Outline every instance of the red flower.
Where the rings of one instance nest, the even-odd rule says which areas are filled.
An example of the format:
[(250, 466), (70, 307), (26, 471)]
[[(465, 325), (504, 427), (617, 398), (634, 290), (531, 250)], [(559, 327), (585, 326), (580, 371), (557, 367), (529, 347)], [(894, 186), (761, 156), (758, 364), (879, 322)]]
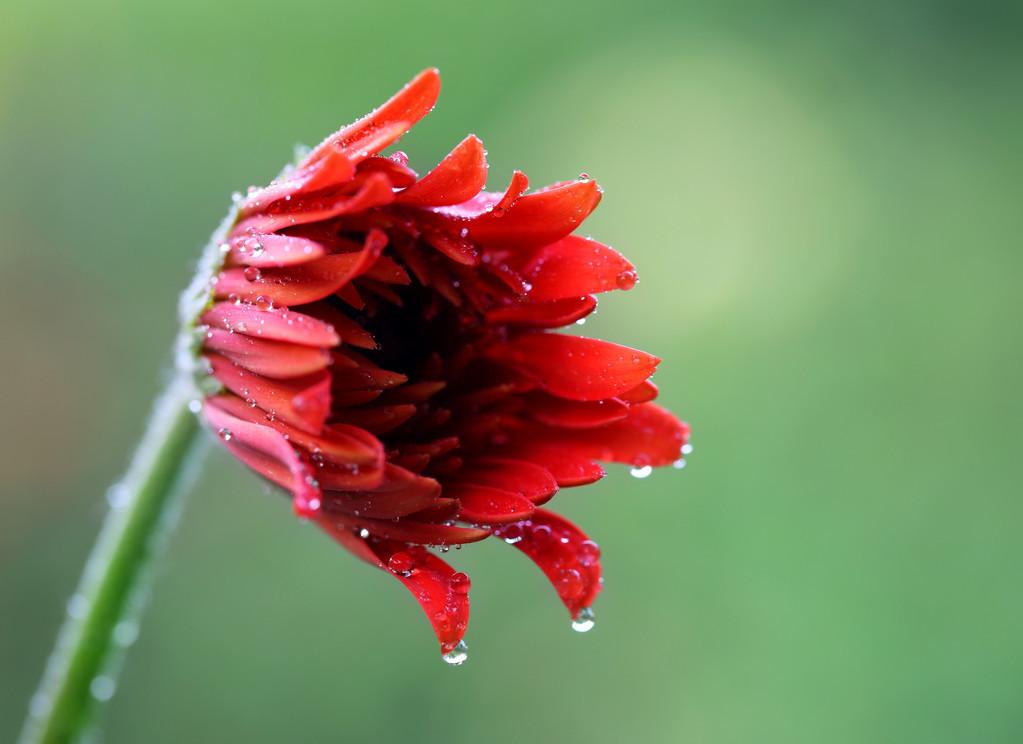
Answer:
[(421, 179), (409, 166), (405, 154), (379, 155), (432, 109), (439, 92), (439, 73), (428, 69), (372, 114), (333, 134), (278, 179), (240, 200), (238, 218), (227, 238), (225, 265), (214, 286), (214, 302), (200, 318), (206, 329), (202, 353), (223, 390), (204, 401), (204, 418), (238, 459), (292, 494), (294, 508), (359, 557), (395, 575), (421, 603), (450, 662), (462, 661), (470, 580), (428, 550), (498, 537), (528, 555), (547, 576), (581, 630), (591, 625), (589, 609), (602, 585), (598, 547), (574, 524), (541, 507), (562, 487), (589, 484), (605, 475), (597, 460), (621, 462), (644, 468), (677, 462), (689, 436), (687, 426), (651, 402), (658, 390), (649, 380), (659, 360), (647, 353), (611, 343), (549, 331), (583, 318), (597, 306), (593, 293), (630, 288), (637, 282), (633, 265), (609, 246), (571, 234), (597, 205), (602, 192), (586, 176), (526, 194), (528, 179), (517, 171), (505, 193), (482, 192), (488, 169), (480, 140), (468, 137)]

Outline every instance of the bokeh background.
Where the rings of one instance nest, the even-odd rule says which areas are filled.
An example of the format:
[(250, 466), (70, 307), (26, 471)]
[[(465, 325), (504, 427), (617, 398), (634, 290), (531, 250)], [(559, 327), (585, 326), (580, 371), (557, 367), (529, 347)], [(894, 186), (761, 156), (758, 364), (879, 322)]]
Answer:
[(862, 743), (1019, 742), (1023, 737), (1023, 610), (1020, 470), (1023, 105), (1020, 4), (1005, 2), (618, 2), (376, 3), (177, 0), (173, 3), (6, 0), (0, 9), (0, 439), (0, 741), (13, 738), (104, 510), (104, 488), (120, 473), (169, 360), (176, 297), (233, 190), (268, 181), (298, 142), (310, 143), (373, 107), (424, 66), (439, 65), (446, 83), (439, 107), (402, 145), (422, 173), (471, 130), (489, 145), (493, 189), (522, 167), (536, 184), (591, 173), (607, 191), (586, 231), (628, 253), (643, 279), (633, 292), (606, 298), (584, 331), (658, 352), (663, 401), (692, 421), (696, 438), (689, 468), (635, 480), (622, 468), (594, 487), (562, 493), (556, 504), (603, 544), (607, 581), (594, 632), (579, 637), (535, 568), (495, 542), (451, 554), (474, 578), (469, 664), (454, 670), (440, 663), (430, 631), (406, 592), (291, 517), (288, 506), (218, 450), (211, 455), (159, 571), (155, 595), (106, 717), (106, 742), (548, 742)]

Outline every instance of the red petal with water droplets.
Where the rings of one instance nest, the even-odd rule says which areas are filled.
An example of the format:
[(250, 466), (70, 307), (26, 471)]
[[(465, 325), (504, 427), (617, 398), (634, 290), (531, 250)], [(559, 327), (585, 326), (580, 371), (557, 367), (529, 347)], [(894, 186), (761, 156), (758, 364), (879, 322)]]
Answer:
[(469, 233), (472, 238), (488, 248), (503, 248), (518, 250), (546, 245), (567, 236), (576, 229), (595, 208), (600, 199), (600, 192), (595, 182), (585, 180), (570, 182), (526, 195), (518, 199), (503, 213), (497, 210), (483, 214), (469, 223)]
[(217, 354), (209, 353), (205, 356), (211, 366), (214, 376), (229, 390), (245, 400), (251, 400), (264, 411), (278, 417), (284, 421), (312, 434), (320, 434), (330, 410), (330, 375), (324, 372), (290, 380), (271, 380), (246, 370)]
[(544, 389), (561, 397), (573, 400), (596, 400), (614, 397), (635, 387), (652, 374), (660, 360), (642, 351), (600, 340), (552, 333), (528, 333), (513, 338), (504, 343), (496, 344), (487, 350), (488, 356), (516, 366), (536, 376)]
[(231, 361), (257, 374), (276, 379), (297, 377), (314, 373), (327, 367), (331, 360), (330, 354), (324, 349), (256, 338), (212, 327), (206, 333), (203, 346), (209, 350), (218, 352)]
[(590, 484), (604, 477), (607, 472), (591, 458), (548, 445), (524, 442), (517, 442), (494, 451), (501, 457), (524, 460), (540, 466), (547, 470), (561, 487), (570, 487)]
[(546, 468), (531, 462), (493, 457), (484, 457), (471, 460), (455, 477), (455, 482), (487, 486), (518, 494), (528, 499), (534, 504), (540, 504), (549, 500), (558, 491), (558, 484), (555, 478)]
[[(340, 466), (366, 466), (380, 469), (383, 465), (384, 453), (382, 443), (371, 434), (359, 427), (336, 423), (325, 426), (320, 435), (314, 435), (274, 418), (272, 422), (274, 428), (281, 432), (293, 445), (302, 448), (311, 454), (315, 453)], [(259, 408), (253, 408), (240, 398), (230, 394), (223, 394), (208, 399), (206, 404), (215, 406), (238, 418), (254, 423), (270, 420), (269, 416)]]
[(585, 296), (544, 302), (534, 302), (528, 301), (497, 307), (486, 311), (486, 321), (492, 325), (514, 325), (538, 328), (557, 328), (571, 324), (588, 315), (597, 307), (597, 300), (591, 296)]
[(540, 568), (553, 586), (572, 617), (576, 618), (580, 611), (591, 606), (601, 588), (601, 569), (599, 561), (599, 548), (576, 526), (562, 517), (546, 510), (538, 509), (530, 519), (495, 531), (495, 536), (501, 537), (525, 554)]
[(531, 286), (527, 295), (534, 300), (555, 300), (619, 289), (630, 289), (636, 282), (636, 274), (633, 265), (618, 252), (609, 247), (591, 239), (570, 235), (538, 250), (520, 271)]
[(440, 77), (437, 69), (427, 69), (420, 73), (389, 100), (370, 114), (329, 136), (309, 154), (299, 167), (306, 167), (319, 161), (330, 151), (339, 151), (346, 153), (356, 162), (379, 152), (398, 139), (434, 107), (440, 90)]
[(425, 545), (447, 545), (466, 544), (482, 540), (489, 536), (490, 531), (485, 529), (452, 526), (415, 521), (407, 519), (396, 522), (389, 520), (376, 520), (339, 514), (335, 514), (337, 521), (357, 530), (366, 529), (371, 535), (385, 539), (390, 539)]
[[(442, 653), (450, 653), (464, 637), (469, 617), (469, 601), (467, 592), (457, 590), (457, 583), (451, 581), (456, 571), (440, 558), (417, 546), (411, 546), (395, 541), (370, 541), (362, 539), (346, 528), (337, 526), (326, 517), (318, 520), (320, 527), (344, 547), (361, 559), (393, 575), (410, 591), (422, 608), (438, 639)], [(388, 567), (392, 564), (408, 569), (404, 571), (393, 571)]]
[(290, 491), (296, 512), (306, 516), (315, 512), (321, 507), (321, 495), (312, 478), (309, 470), (283, 434), (271, 427), (245, 421), (216, 406), (205, 405), (204, 415), (209, 425), (217, 431), (222, 442), (241, 460), (265, 477)]
[(249, 270), (239, 268), (227, 269), (220, 274), (216, 283), (216, 293), (219, 298), (236, 297), (245, 301), (271, 302), (275, 304), (289, 306), (311, 303), (329, 296), (369, 269), (380, 255), (387, 243), (386, 234), (378, 230), (370, 230), (363, 249), (357, 252), (331, 255), (303, 265), (279, 269), (268, 269), (260, 271), (257, 275), (245, 273)]
[(436, 213), (455, 218), (462, 221), (476, 218), (495, 210), (502, 215), (525, 191), (529, 184), (528, 178), (520, 171), (515, 170), (506, 192), (483, 192), (472, 198), (460, 204), (434, 209)]
[(619, 462), (639, 466), (651, 466), (658, 467), (670, 464), (681, 457), (681, 448), (688, 441), (689, 427), (668, 411), (654, 404), (649, 403), (631, 407), (626, 417), (619, 421), (597, 428), (572, 430), (556, 429), (536, 430), (525, 435), (534, 441), (571, 452), (576, 455), (607, 461)]
[(342, 340), (331, 325), (310, 316), (288, 310), (267, 310), (252, 304), (240, 304), (232, 302), (221, 302), (216, 304), (201, 317), (203, 324), (249, 336), (255, 336), (262, 339), (315, 347), (334, 347)]
[(395, 198), (390, 181), (384, 173), (369, 173), (359, 182), (352, 182), (358, 188), (352, 193), (317, 193), (294, 199), (274, 202), (268, 209), (245, 218), (236, 227), (232, 235), (248, 234), (252, 232), (273, 233), (281, 229), (300, 226), (345, 215), (352, 215), (392, 203)]
[(542, 393), (535, 393), (531, 395), (526, 409), (533, 418), (543, 423), (553, 426), (568, 428), (589, 428), (605, 425), (625, 418), (629, 412), (629, 406), (618, 399), (612, 398), (594, 401), (573, 401)]
[(534, 509), (533, 502), (519, 494), (487, 486), (464, 483), (451, 485), (444, 488), (444, 496), (458, 499), (460, 506), (458, 518), (464, 521), (477, 524), (501, 524), (521, 520), (531, 515)]
[(457, 146), (426, 176), (397, 196), (396, 202), (412, 206), (444, 206), (462, 203), (476, 196), (485, 186), (487, 171), (486, 154), (482, 143), (475, 135), (470, 135)]
[(382, 482), (371, 490), (343, 495), (326, 492), (327, 508), (340, 510), (355, 517), (364, 517), (372, 519), (397, 519), (435, 506), (441, 493), (441, 485), (431, 478), (425, 478), (398, 466), (388, 463), (385, 468), (385, 473)]
[(326, 249), (319, 243), (309, 239), (275, 234), (256, 234), (254, 235), (238, 235), (229, 240), (230, 250), (228, 257), (227, 266), (240, 265), (258, 268), (276, 268), (304, 264), (326, 255)]

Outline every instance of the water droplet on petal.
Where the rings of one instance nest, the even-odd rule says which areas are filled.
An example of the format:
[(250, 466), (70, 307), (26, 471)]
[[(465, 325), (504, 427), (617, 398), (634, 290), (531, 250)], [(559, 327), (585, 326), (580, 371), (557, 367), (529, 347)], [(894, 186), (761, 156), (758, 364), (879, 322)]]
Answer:
[(459, 641), (455, 648), (442, 656), (443, 661), (449, 665), (454, 666), (462, 665), (468, 658), (468, 648), (464, 641)]
[(649, 464), (641, 467), (634, 467), (630, 469), (630, 475), (636, 478), (641, 479), (648, 477), (652, 472), (653, 468)]
[(397, 551), (388, 560), (388, 569), (395, 573), (405, 577), (410, 576), (415, 564), (413, 557), (409, 553), (402, 551)]
[(368, 539), (370, 535), (369, 530), (365, 528), (361, 528), (358, 533), (360, 538), (364, 539)]
[(619, 288), (623, 290), (628, 290), (633, 288), (637, 282), (637, 275), (635, 271), (631, 270), (627, 270), (619, 273), (616, 278), (616, 283)]
[(470, 589), (471, 583), (469, 576), (461, 572), (453, 573), (448, 580), (449, 586), (452, 592), (463, 595), (468, 593)]
[(247, 267), (243, 272), (244, 277), (247, 281), (252, 282), (258, 281), (261, 277), (261, 272), (258, 268), (254, 267)]
[(693, 451), (693, 446), (689, 443), (685, 443), (681, 448), (681, 455), (690, 455)]
[(571, 624), (573, 630), (580, 633), (584, 633), (590, 631), (595, 625), (594, 613), (592, 608), (583, 608), (578, 614)]
[(673, 468), (680, 470), (685, 468), (687, 464), (685, 458), (679, 458), (672, 463)]
[(228, 442), (232, 439), (232, 433), (229, 429), (225, 428), (220, 428), (218, 431), (218, 435), (223, 441)]
[(579, 561), (584, 566), (591, 566), (597, 563), (600, 559), (601, 555), (601, 551), (597, 543), (591, 540), (586, 540), (580, 544), (577, 552)]

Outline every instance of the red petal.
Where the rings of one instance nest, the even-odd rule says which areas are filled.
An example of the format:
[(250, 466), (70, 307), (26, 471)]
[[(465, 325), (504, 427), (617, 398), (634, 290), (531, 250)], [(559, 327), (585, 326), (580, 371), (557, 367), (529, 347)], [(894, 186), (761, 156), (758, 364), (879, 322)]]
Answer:
[(307, 264), (279, 269), (267, 269), (254, 274), (242, 268), (227, 269), (220, 274), (216, 283), (216, 295), (221, 298), (238, 298), (245, 301), (269, 302), (286, 306), (307, 304), (329, 296), (369, 269), (386, 246), (386, 234), (379, 230), (372, 230), (368, 233), (363, 249), (357, 252), (329, 255)]
[(515, 170), (506, 192), (483, 192), (463, 203), (447, 207), (442, 207), (435, 210), (438, 214), (463, 220), (473, 219), (490, 212), (496, 212), (503, 215), (507, 210), (525, 191), (528, 187), (528, 178), (520, 171)]
[(392, 539), (424, 545), (451, 545), (473, 543), (484, 539), (491, 533), (488, 529), (470, 528), (428, 523), (404, 519), (396, 522), (391, 520), (376, 520), (339, 514), (334, 514), (335, 520), (356, 530), (366, 529), (371, 535), (385, 539)]
[(629, 406), (618, 399), (612, 398), (594, 401), (572, 401), (541, 393), (537, 393), (530, 396), (527, 408), (528, 412), (534, 419), (552, 426), (568, 428), (590, 428), (604, 425), (625, 418), (629, 412)]
[(486, 457), (471, 460), (455, 477), (456, 482), (487, 486), (519, 494), (535, 504), (545, 503), (558, 491), (558, 484), (554, 477), (546, 468), (530, 462), (492, 457)]
[(315, 347), (330, 347), (338, 345), (341, 340), (334, 328), (327, 323), (307, 315), (287, 310), (266, 310), (252, 304), (240, 304), (232, 302), (221, 302), (216, 304), (202, 316), (202, 323), (229, 331), (273, 341), (284, 341), (289, 343)]
[(217, 406), (205, 405), (204, 415), (209, 425), (217, 431), (222, 442), (237, 457), (265, 477), (292, 492), (295, 511), (306, 516), (321, 508), (321, 495), (305, 463), (301, 460), (284, 435), (270, 427), (252, 423), (235, 417)]
[(397, 405), (386, 405), (360, 409), (346, 409), (338, 414), (340, 418), (348, 423), (365, 429), (376, 434), (383, 434), (396, 428), (416, 414), (418, 408), (413, 404), (401, 404)]
[(396, 202), (413, 206), (445, 206), (464, 202), (476, 196), (485, 186), (487, 171), (486, 154), (482, 143), (475, 135), (470, 135), (451, 151), (431, 172), (397, 196)]
[(553, 476), (560, 487), (587, 485), (603, 478), (606, 474), (603, 468), (590, 458), (559, 448), (541, 444), (517, 443), (498, 449), (496, 453), (503, 457), (528, 461), (544, 468)]
[(527, 333), (490, 347), (487, 351), (488, 356), (516, 366), (537, 377), (543, 388), (556, 395), (573, 400), (596, 400), (614, 397), (635, 387), (651, 375), (660, 360), (642, 351), (600, 340), (552, 333)]
[(681, 449), (688, 441), (689, 427), (668, 411), (654, 404), (644, 404), (631, 407), (625, 419), (604, 426), (589, 429), (532, 431), (527, 435), (534, 441), (571, 452), (575, 454), (605, 461), (621, 462), (638, 466), (664, 466), (672, 463), (681, 457)]
[(330, 375), (323, 372), (291, 380), (270, 380), (242, 368), (219, 355), (210, 353), (205, 355), (212, 368), (213, 374), (229, 390), (247, 401), (252, 401), (264, 411), (309, 433), (320, 434), (330, 410)]
[(503, 213), (496, 210), (483, 214), (469, 223), (469, 233), (472, 239), (490, 248), (522, 249), (546, 245), (562, 238), (574, 231), (595, 208), (600, 199), (600, 191), (594, 181), (585, 180), (571, 182), (526, 195), (518, 199)]
[[(335, 464), (343, 466), (357, 465), (378, 468), (383, 466), (383, 446), (373, 435), (358, 427), (335, 423), (325, 426), (321, 435), (314, 435), (274, 418), (272, 422), (273, 427), (286, 437), (293, 445), (301, 447), (313, 455), (318, 455)], [(272, 419), (260, 409), (251, 407), (235, 395), (225, 394), (207, 399), (207, 404), (223, 409), (233, 416), (255, 423)]]
[(492, 487), (465, 483), (448, 486), (444, 490), (444, 496), (458, 499), (460, 506), (458, 518), (464, 521), (477, 524), (499, 524), (522, 520), (530, 516), (534, 510), (534, 505), (530, 500), (518, 494)]
[(618, 396), (624, 402), (635, 405), (648, 402), (657, 398), (658, 392), (657, 386), (651, 380), (646, 380), (633, 389), (625, 392)]
[(326, 493), (327, 508), (341, 510), (352, 516), (376, 519), (396, 519), (418, 512), (436, 505), (441, 492), (440, 484), (432, 479), (422, 477), (388, 462), (383, 481), (371, 490), (346, 495)]
[(341, 151), (332, 151), (317, 163), (292, 170), (273, 182), (267, 187), (250, 192), (239, 206), (242, 215), (248, 216), (283, 199), (293, 199), (315, 191), (338, 186), (351, 180), (356, 171), (354, 162)]
[(577, 527), (563, 517), (542, 509), (538, 509), (529, 520), (500, 528), (493, 533), (526, 554), (543, 571), (574, 619), (582, 610), (590, 607), (601, 589), (601, 569), (599, 561), (599, 548)]
[(234, 230), (234, 234), (247, 234), (252, 232), (273, 233), (281, 229), (309, 224), (341, 216), (359, 213), (374, 207), (384, 206), (394, 201), (394, 195), (390, 181), (384, 173), (369, 173), (354, 193), (337, 193), (314, 194), (290, 201), (276, 201), (266, 210), (245, 218)]
[(325, 255), (327, 251), (322, 244), (308, 239), (276, 234), (256, 234), (252, 235), (237, 235), (229, 241), (230, 249), (228, 265), (242, 265), (260, 268), (267, 268), (291, 266), (310, 262)]
[(486, 321), (492, 325), (516, 325), (540, 328), (556, 328), (568, 325), (590, 314), (597, 307), (597, 300), (591, 296), (564, 299), (547, 302), (533, 302), (527, 301), (496, 308), (486, 311)]
[(257, 374), (276, 379), (297, 377), (313, 373), (325, 368), (331, 361), (329, 353), (323, 349), (309, 346), (301, 346), (283, 342), (264, 340), (212, 327), (205, 333), (204, 348), (217, 352), (237, 364)]
[(618, 289), (629, 289), (636, 283), (636, 275), (633, 265), (612, 248), (590, 239), (570, 235), (540, 249), (531, 259), (521, 272), (531, 286), (527, 294), (533, 300), (556, 300)]
[[(368, 541), (357, 536), (350, 529), (333, 524), (329, 519), (321, 518), (318, 522), (322, 529), (344, 547), (361, 559), (393, 575), (410, 591), (422, 608), (432, 626), (440, 644), (442, 654), (452, 652), (464, 636), (469, 617), (468, 592), (458, 589), (465, 584), (452, 580), (455, 570), (438, 557), (421, 548), (394, 541)], [(392, 564), (396, 570), (389, 569)]]
[(348, 154), (356, 162), (380, 151), (398, 139), (433, 108), (440, 92), (440, 78), (437, 69), (427, 69), (422, 72), (384, 104), (365, 117), (329, 136), (309, 154), (300, 167), (307, 167), (325, 157), (328, 152), (339, 150)]

